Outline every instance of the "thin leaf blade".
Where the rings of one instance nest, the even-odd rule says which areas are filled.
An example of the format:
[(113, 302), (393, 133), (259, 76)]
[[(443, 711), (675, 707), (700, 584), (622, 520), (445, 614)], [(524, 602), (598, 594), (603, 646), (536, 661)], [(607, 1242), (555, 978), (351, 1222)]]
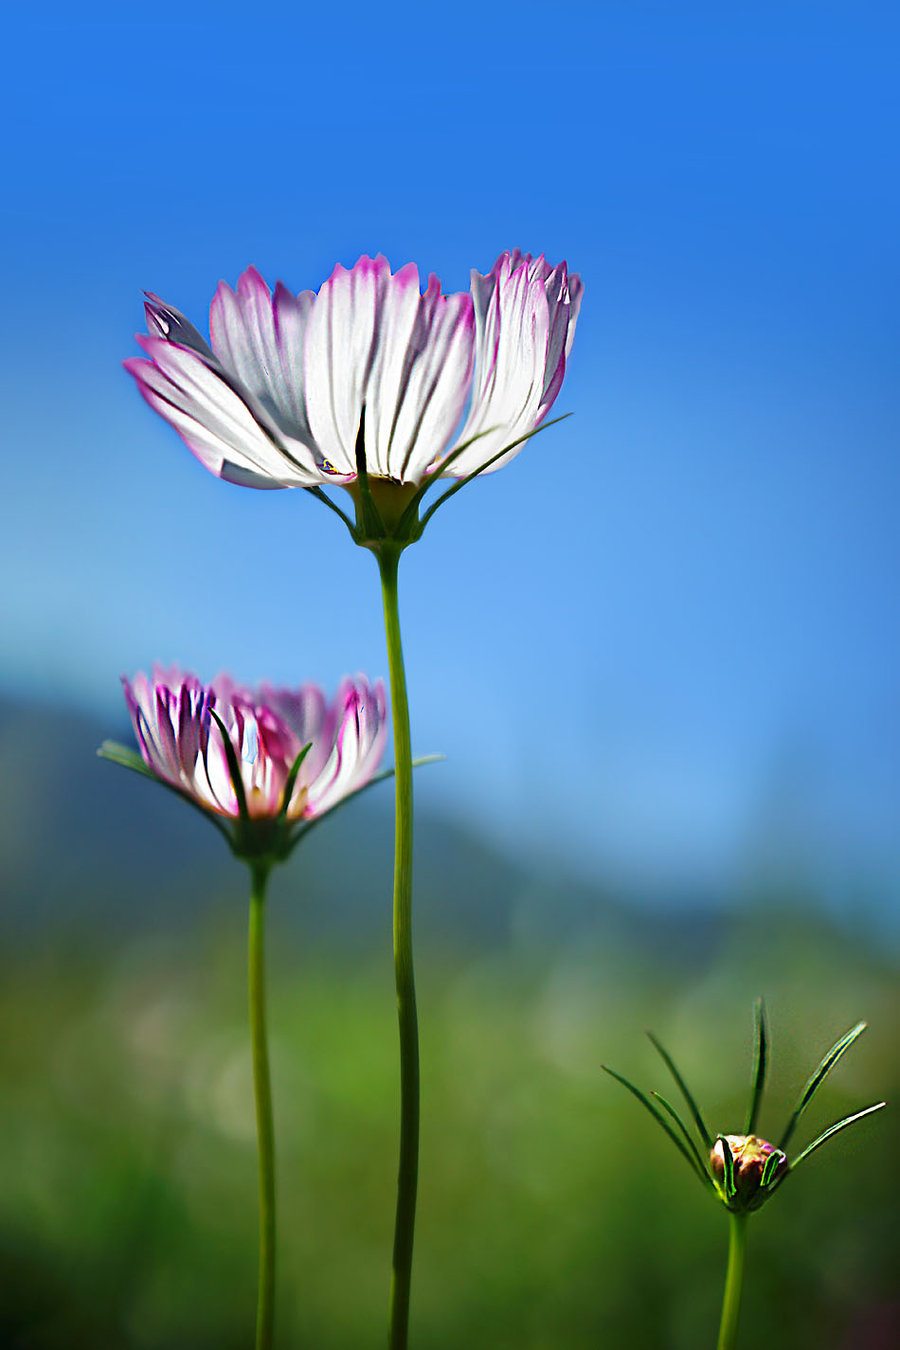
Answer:
[(858, 1120), (880, 1110), (886, 1106), (886, 1102), (880, 1102), (842, 1119), (825, 1130), (790, 1163), (790, 1171), (795, 1170), (800, 1163), (831, 1137)]
[(647, 1035), (665, 1063), (681, 1092), (694, 1120), (707, 1152), (711, 1151), (713, 1144), (713, 1137), (707, 1126), (699, 1109), (683, 1078), (668, 1053), (653, 1033), (648, 1030)]
[(705, 1182), (705, 1177), (698, 1169), (694, 1159), (679, 1136), (669, 1124), (663, 1115), (643, 1092), (621, 1075), (603, 1063), (600, 1067), (629, 1091), (645, 1108), (662, 1128), (688, 1163), (691, 1170), (700, 1180)]
[(764, 1091), (768, 1062), (768, 1046), (769, 1042), (767, 1022), (764, 1000), (760, 997), (757, 1001), (754, 1011), (755, 1029), (755, 1048), (753, 1082), (746, 1127), (744, 1132), (747, 1136), (755, 1134)]
[(828, 1073), (868, 1025), (864, 1022), (860, 1022), (836, 1042), (823, 1058), (808, 1081), (803, 1091), (779, 1143), (779, 1147), (783, 1150), (791, 1137), (803, 1112)]

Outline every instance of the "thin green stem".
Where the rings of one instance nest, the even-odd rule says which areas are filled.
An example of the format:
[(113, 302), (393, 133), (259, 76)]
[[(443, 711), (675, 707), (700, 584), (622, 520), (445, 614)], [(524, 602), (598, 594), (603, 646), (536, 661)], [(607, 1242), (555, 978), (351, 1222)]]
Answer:
[(269, 870), (267, 865), (253, 865), (248, 937), (248, 965), (249, 1007), (259, 1164), (259, 1280), (255, 1350), (271, 1350), (273, 1335), (276, 1230), (274, 1133), (266, 1019), (264, 930), (266, 885)]
[(407, 1345), (418, 1170), (419, 1130), (419, 1055), (412, 940), (412, 841), (413, 813), (410, 723), (399, 619), (397, 577), (400, 552), (391, 551), (379, 554), (391, 688), (395, 765), (395, 856), (393, 910), (393, 934), (400, 1045), (401, 1108), (400, 1145), (389, 1320), (389, 1350), (406, 1350)]
[(717, 1350), (735, 1350), (745, 1262), (747, 1214), (730, 1213), (730, 1226), (728, 1262), (721, 1320), (717, 1345)]

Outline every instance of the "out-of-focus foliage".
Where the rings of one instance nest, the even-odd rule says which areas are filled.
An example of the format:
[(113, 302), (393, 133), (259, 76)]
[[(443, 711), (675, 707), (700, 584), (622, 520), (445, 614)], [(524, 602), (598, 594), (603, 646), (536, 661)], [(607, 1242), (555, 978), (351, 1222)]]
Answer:
[[(568, 943), (515, 937), (508, 946), (441, 957), (430, 943), (420, 970), (424, 1089), (420, 1220), (415, 1270), (413, 1336), (419, 1350), (467, 1347), (568, 1350), (581, 1346), (693, 1350), (713, 1344), (725, 1257), (726, 1215), (693, 1184), (674, 1149), (633, 1101), (599, 1071), (601, 1059), (667, 1093), (670, 1086), (641, 1030), (652, 1026), (673, 1050), (714, 1128), (739, 1129), (748, 1093), (752, 996), (766, 992), (775, 1046), (761, 1133), (781, 1125), (817, 1056), (858, 1016), (871, 1028), (823, 1089), (804, 1124), (810, 1135), (838, 1116), (897, 1090), (895, 973), (879, 955), (786, 912), (745, 915), (725, 928), (714, 955), (654, 952), (646, 941), (585, 930)], [(0, 997), (0, 1345), (31, 1350), (245, 1350), (252, 1340), (256, 1238), (255, 1162), (240, 904), (175, 937), (129, 936), (106, 946), (95, 932), (7, 948)], [(277, 892), (271, 915), (271, 1011), (281, 1207), (279, 1344), (303, 1350), (354, 1350), (383, 1344), (397, 1141), (395, 1017), (387, 931), (378, 950), (350, 955), (332, 938), (311, 943), (286, 930), (284, 892)], [(896, 1259), (897, 1164), (890, 1110), (858, 1126), (807, 1165), (751, 1224), (743, 1342), (802, 1350), (883, 1350), (898, 1333), (898, 1309), (890, 1294)]]

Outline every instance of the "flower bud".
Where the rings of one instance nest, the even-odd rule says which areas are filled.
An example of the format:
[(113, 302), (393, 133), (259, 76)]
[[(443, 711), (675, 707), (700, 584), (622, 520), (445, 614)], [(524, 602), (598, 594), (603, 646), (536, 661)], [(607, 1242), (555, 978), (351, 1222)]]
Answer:
[(788, 1169), (788, 1161), (784, 1152), (763, 1139), (753, 1135), (720, 1135), (710, 1153), (710, 1168), (714, 1179), (729, 1208), (736, 1211), (751, 1211), (761, 1206)]

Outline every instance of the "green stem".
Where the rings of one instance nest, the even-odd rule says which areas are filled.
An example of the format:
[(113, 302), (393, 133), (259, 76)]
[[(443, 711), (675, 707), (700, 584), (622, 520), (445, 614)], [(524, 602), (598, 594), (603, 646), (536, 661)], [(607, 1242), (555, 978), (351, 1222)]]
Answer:
[(419, 1138), (419, 1053), (412, 942), (412, 837), (413, 815), (410, 723), (399, 620), (397, 578), (400, 553), (392, 550), (379, 553), (391, 688), (395, 766), (395, 856), (393, 910), (393, 939), (400, 1042), (401, 1109), (400, 1145), (389, 1321), (389, 1350), (406, 1350), (407, 1344), (417, 1185)]
[(731, 1213), (730, 1218), (729, 1253), (721, 1321), (717, 1346), (717, 1350), (733, 1350), (735, 1345), (742, 1289), (745, 1260), (747, 1214)]
[(253, 865), (248, 940), (249, 1007), (259, 1164), (259, 1281), (255, 1350), (272, 1350), (275, 1271), (275, 1171), (273, 1118), (266, 1021), (264, 933), (265, 900), (268, 865)]

